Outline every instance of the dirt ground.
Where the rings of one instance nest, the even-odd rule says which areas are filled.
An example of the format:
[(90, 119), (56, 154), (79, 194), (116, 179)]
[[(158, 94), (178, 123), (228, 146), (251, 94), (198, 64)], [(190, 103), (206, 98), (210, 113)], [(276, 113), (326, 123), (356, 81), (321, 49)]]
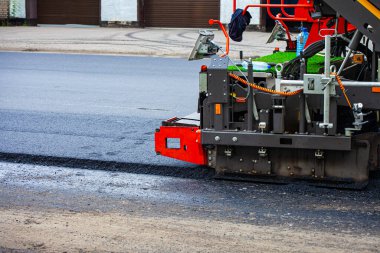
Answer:
[(146, 217), (133, 214), (122, 215), (117, 213), (94, 213), (84, 212), (80, 213), (55, 210), (36, 211), (0, 209), (0, 239), (1, 251), (7, 252), (7, 249), (16, 249), (20, 252), (378, 252), (380, 243), (380, 237), (369, 235), (365, 238), (354, 235), (307, 231), (300, 229), (285, 228), (272, 226), (262, 227), (253, 225), (204, 220)]

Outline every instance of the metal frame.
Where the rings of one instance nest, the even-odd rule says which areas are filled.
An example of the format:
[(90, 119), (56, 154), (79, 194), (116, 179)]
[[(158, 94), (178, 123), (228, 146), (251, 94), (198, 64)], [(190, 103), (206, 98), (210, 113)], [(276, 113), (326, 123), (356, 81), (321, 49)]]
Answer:
[(237, 146), (259, 147), (276, 148), (305, 149), (310, 149), (315, 150), (319, 149), (324, 150), (332, 150), (351, 151), (351, 138), (343, 136), (306, 135), (288, 134), (278, 134), (262, 133), (243, 131), (226, 131), (204, 130), (202, 132), (202, 145), (214, 145)]

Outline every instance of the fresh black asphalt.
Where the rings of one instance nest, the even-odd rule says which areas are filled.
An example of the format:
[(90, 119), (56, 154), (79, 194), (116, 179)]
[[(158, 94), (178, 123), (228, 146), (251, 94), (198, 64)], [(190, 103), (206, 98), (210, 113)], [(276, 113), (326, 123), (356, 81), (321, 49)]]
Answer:
[(178, 166), (190, 166), (187, 164), (158, 156), (154, 153), (154, 130), (160, 126), (161, 121), (176, 116), (185, 116), (196, 111), (198, 92), (198, 74), (202, 61), (190, 62), (184, 59), (141, 57), (53, 54), (17, 53), (6, 53), (2, 52), (0, 58), (0, 152), (96, 160), (143, 164)]

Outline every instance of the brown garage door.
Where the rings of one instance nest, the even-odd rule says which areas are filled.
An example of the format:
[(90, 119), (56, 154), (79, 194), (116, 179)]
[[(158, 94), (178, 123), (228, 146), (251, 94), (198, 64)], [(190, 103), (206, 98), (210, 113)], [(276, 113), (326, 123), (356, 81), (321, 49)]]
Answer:
[(99, 25), (100, 21), (100, 0), (37, 0), (38, 23), (43, 24), (76, 24), (95, 25)]
[(209, 27), (208, 22), (209, 18), (215, 19), (219, 19), (220, 15), (220, 0), (148, 0), (144, 0), (144, 14), (145, 26), (150, 27)]

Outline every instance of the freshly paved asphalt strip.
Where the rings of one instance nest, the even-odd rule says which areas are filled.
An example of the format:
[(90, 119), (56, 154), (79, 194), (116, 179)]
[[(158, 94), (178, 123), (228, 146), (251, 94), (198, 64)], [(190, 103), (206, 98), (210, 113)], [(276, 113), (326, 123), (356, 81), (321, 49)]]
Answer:
[(202, 61), (189, 62), (183, 59), (113, 56), (52, 54), (18, 53), (0, 53), (0, 152), (99, 160), (162, 165), (189, 166), (188, 164), (157, 156), (154, 151), (154, 130), (160, 126), (162, 120), (175, 116), (185, 116), (197, 110), (198, 82), (198, 74)]

